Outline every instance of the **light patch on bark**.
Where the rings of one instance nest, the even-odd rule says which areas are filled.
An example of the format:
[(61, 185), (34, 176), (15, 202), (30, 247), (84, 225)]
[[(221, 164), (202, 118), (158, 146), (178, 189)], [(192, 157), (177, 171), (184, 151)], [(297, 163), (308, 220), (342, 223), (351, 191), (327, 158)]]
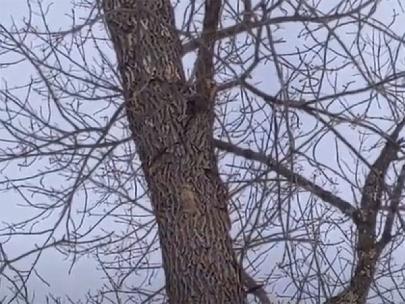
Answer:
[(187, 214), (197, 214), (199, 213), (198, 206), (199, 201), (195, 192), (191, 184), (185, 184), (181, 189), (180, 194), (183, 208), (182, 211)]

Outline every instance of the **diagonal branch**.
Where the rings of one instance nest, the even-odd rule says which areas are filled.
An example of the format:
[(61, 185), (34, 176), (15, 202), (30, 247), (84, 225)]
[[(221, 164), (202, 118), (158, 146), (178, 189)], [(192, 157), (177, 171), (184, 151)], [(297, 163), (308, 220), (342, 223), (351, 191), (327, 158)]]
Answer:
[[(377, 242), (376, 230), (378, 214), (382, 204), (381, 202), (384, 188), (384, 180), (386, 176), (389, 165), (397, 158), (397, 154), (400, 148), (398, 141), (399, 134), (405, 125), (405, 118), (394, 128), (386, 143), (371, 167), (366, 179), (362, 192), (362, 198), (360, 204), (360, 209), (359, 218), (356, 218), (357, 228), (357, 238), (356, 251), (358, 259), (354, 274), (350, 281), (350, 285), (337, 295), (325, 303), (330, 304), (337, 304), (346, 303), (350, 300), (354, 304), (365, 304), (367, 299), (368, 293), (374, 277), (378, 260), (384, 248), (391, 238), (391, 230), (393, 218), (393, 214), (388, 217), (381, 242)], [(404, 182), (404, 170), (402, 170), (394, 192), (394, 197), (399, 197), (402, 192), (402, 186)], [(396, 208), (399, 202), (394, 201), (391, 206)]]
[(246, 293), (248, 294), (250, 293), (254, 295), (260, 302), (262, 304), (272, 304), (272, 303), (269, 298), (266, 291), (263, 286), (263, 285), (257, 283), (254, 278), (251, 277), (246, 271), (247, 270), (242, 269), (242, 276), (243, 282), (245, 286), (247, 289)]
[(378, 210), (381, 206), (381, 199), (384, 187), (384, 179), (386, 175), (389, 165), (397, 158), (397, 153), (400, 147), (399, 143), (397, 142), (399, 134), (405, 125), (405, 119), (403, 119), (395, 128), (393, 132), (388, 136), (387, 141), (376, 160), (371, 167), (369, 173), (366, 178), (362, 193), (362, 198), (360, 203), (362, 210), (373, 210), (374, 212), (378, 212)]
[(377, 246), (383, 249), (392, 239), (392, 230), (395, 218), (395, 216), (397, 213), (404, 187), (405, 183), (405, 165), (403, 165), (396, 183), (391, 200), (390, 204), (388, 207), (388, 212), (387, 217), (381, 238), (378, 242)]
[(298, 186), (310, 192), (339, 210), (345, 215), (353, 219), (357, 209), (348, 202), (337, 196), (331, 192), (324, 189), (301, 175), (290, 170), (284, 166), (278, 163), (271, 157), (261, 153), (252, 150), (239, 147), (236, 145), (219, 140), (214, 139), (214, 143), (217, 148), (223, 151), (229, 152), (247, 159), (257, 161), (267, 165), (276, 172)]

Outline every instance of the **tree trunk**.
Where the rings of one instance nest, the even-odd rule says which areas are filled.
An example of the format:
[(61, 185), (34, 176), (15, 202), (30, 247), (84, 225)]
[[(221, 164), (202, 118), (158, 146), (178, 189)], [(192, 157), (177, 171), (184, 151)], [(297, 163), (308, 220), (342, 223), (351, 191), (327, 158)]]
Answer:
[(198, 100), (205, 97), (194, 98), (186, 82), (181, 60), (181, 45), (175, 27), (173, 11), (169, 0), (103, 0), (106, 24), (109, 30), (117, 56), (119, 71), (121, 75), (128, 120), (142, 165), (158, 225), (164, 270), (166, 277), (166, 290), (170, 303), (245, 303), (240, 272), (229, 235), (230, 223), (227, 205), (227, 191), (219, 176), (214, 152), (213, 139), (214, 103), (209, 100)]

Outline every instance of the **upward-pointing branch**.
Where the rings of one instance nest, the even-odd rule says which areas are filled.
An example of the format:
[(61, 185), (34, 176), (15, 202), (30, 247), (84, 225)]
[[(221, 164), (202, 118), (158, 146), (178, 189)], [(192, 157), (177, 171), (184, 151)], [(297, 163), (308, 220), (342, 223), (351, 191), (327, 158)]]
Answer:
[[(389, 137), (385, 145), (371, 167), (364, 184), (360, 206), (359, 218), (356, 219), (357, 225), (357, 242), (356, 250), (358, 261), (352, 278), (348, 287), (336, 296), (327, 301), (326, 304), (341, 304), (346, 303), (361, 304), (365, 304), (369, 290), (374, 278), (377, 263), (382, 251), (390, 239), (388, 235), (391, 229), (388, 216), (386, 229), (381, 243), (377, 242), (376, 230), (378, 214), (382, 204), (382, 196), (385, 184), (384, 181), (389, 166), (393, 161), (397, 159), (397, 154), (400, 147), (398, 140), (399, 134), (405, 125), (405, 119), (403, 119), (396, 127)], [(403, 185), (404, 181), (403, 171), (402, 171), (395, 190), (396, 196), (399, 197), (402, 191), (399, 187)], [(398, 204), (394, 201), (392, 207), (396, 208)]]

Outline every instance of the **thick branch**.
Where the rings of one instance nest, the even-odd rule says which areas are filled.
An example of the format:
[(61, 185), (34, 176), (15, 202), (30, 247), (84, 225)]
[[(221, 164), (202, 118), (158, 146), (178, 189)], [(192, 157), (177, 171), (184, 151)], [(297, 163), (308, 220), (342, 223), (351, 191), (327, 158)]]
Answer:
[(396, 213), (397, 215), (399, 205), (405, 184), (405, 165), (403, 165), (395, 186), (392, 197), (389, 204), (388, 209), (388, 213), (386, 219), (382, 236), (377, 245), (383, 248), (391, 241), (392, 235), (391, 235), (395, 217)]
[[(366, 178), (362, 193), (362, 198), (360, 204), (360, 217), (356, 219), (357, 225), (357, 238), (358, 236), (356, 251), (358, 259), (356, 269), (349, 285), (346, 289), (336, 296), (327, 301), (327, 304), (351, 303), (356, 304), (365, 304), (371, 284), (374, 278), (377, 263), (382, 251), (391, 238), (390, 233), (393, 219), (393, 215), (388, 217), (384, 233), (382, 240), (378, 243), (376, 239), (376, 230), (377, 216), (382, 204), (381, 202), (384, 186), (384, 180), (389, 166), (397, 157), (397, 153), (399, 149), (398, 138), (400, 132), (405, 124), (405, 120), (402, 120), (390, 135), (384, 147), (370, 169), (370, 171)], [(402, 171), (397, 184), (396, 192), (400, 193), (396, 195), (399, 197), (402, 190), (397, 188), (404, 183), (404, 177)], [(393, 202), (393, 207), (399, 203)]]
[(232, 153), (250, 160), (258, 161), (267, 165), (276, 172), (298, 186), (301, 187), (317, 196), (321, 199), (339, 210), (345, 215), (352, 218), (357, 210), (348, 202), (342, 199), (331, 192), (324, 189), (299, 174), (293, 172), (282, 165), (277, 163), (274, 159), (261, 153), (239, 147), (233, 144), (214, 139), (214, 144), (218, 149)]
[(203, 30), (200, 38), (201, 42), (199, 46), (196, 62), (196, 84), (197, 94), (204, 97), (207, 101), (212, 102), (214, 97), (211, 91), (213, 88), (214, 66), (214, 55), (215, 35), (219, 22), (219, 18), (221, 6), (221, 0), (212, 0), (210, 1), (205, 1), (205, 13), (203, 23)]
[(384, 147), (370, 169), (370, 171), (366, 178), (365, 183), (363, 190), (361, 202), (361, 209), (370, 209), (370, 207), (377, 212), (379, 207), (381, 207), (381, 197), (383, 192), (384, 184), (384, 179), (386, 175), (387, 170), (389, 166), (397, 157), (397, 153), (400, 147), (397, 142), (400, 131), (402, 130), (405, 124), (405, 119), (399, 123), (391, 134), (390, 134)]
[(254, 278), (251, 277), (246, 271), (247, 270), (242, 270), (242, 276), (243, 282), (244, 284), (247, 289), (247, 293), (250, 293), (257, 297), (258, 300), (263, 304), (272, 304), (272, 303), (269, 298), (266, 291), (263, 287), (263, 285), (257, 283)]

